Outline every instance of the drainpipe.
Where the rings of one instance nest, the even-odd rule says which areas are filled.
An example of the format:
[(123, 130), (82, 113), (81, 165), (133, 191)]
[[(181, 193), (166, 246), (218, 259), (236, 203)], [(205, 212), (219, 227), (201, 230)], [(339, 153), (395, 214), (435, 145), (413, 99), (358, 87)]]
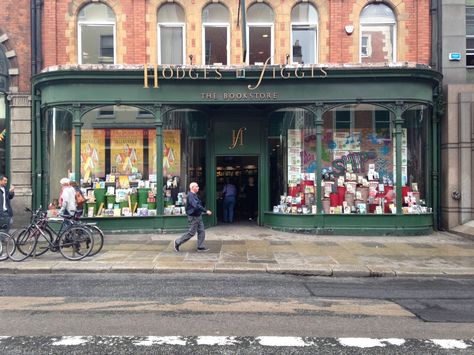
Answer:
[[(34, 86), (31, 88), (32, 106), (32, 112), (31, 116), (32, 120), (31, 138), (32, 142), (31, 150), (32, 148), (32, 190), (33, 194), (32, 199), (32, 207), (36, 208), (41, 204), (42, 196), (41, 185), (42, 175), (41, 152), (40, 146), (41, 142), (41, 110), (39, 94)], [(31, 0), (30, 4), (31, 54), (31, 75), (32, 77), (40, 72), (42, 67), (41, 38), (41, 8), (44, 0)]]

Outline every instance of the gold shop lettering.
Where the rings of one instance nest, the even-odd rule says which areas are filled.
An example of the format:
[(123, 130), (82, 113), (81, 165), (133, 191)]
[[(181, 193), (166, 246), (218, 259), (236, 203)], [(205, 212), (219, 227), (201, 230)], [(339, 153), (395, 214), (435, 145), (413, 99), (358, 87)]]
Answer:
[(279, 96), (278, 92), (227, 92), (220, 93), (214, 92), (201, 92), (200, 96), (202, 100), (209, 101), (218, 100), (231, 101), (252, 100), (267, 101), (278, 100)]
[(234, 149), (237, 145), (242, 146), (243, 146), (243, 137), (244, 131), (248, 130), (245, 128), (247, 127), (242, 127), (237, 130), (232, 130), (232, 143), (229, 147), (229, 149)]
[[(240, 79), (245, 78), (245, 73), (247, 68), (242, 67), (228, 68), (225, 69), (194, 66), (159, 66), (156, 64), (145, 64), (143, 70), (144, 88), (149, 88), (151, 83), (153, 88), (159, 88), (159, 79), (168, 80), (172, 79), (177, 80), (189, 79), (194, 80), (198, 79), (211, 80), (222, 80), (224, 73), (228, 78), (230, 73), (234, 72), (234, 77)], [(303, 67), (297, 66), (268, 65), (270, 59), (269, 57), (262, 67), (259, 74), (255, 85), (249, 84), (246, 88), (251, 91), (256, 90), (266, 78), (276, 79), (278, 77), (285, 79), (322, 78), (326, 78), (328, 75), (324, 68), (316, 64)]]

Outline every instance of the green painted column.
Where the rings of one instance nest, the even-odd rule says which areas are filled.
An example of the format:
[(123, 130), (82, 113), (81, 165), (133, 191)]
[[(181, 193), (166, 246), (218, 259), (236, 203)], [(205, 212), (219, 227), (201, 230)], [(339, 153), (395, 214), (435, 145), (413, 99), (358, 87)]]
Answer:
[(264, 222), (264, 211), (273, 211), (273, 206), (270, 206), (269, 202), (270, 198), (269, 195), (270, 183), (262, 183), (265, 182), (269, 182), (269, 150), (268, 137), (269, 133), (268, 130), (269, 124), (268, 119), (264, 121), (266, 124), (262, 127), (261, 132), (262, 132), (260, 150), (261, 152), (259, 162), (258, 196), (259, 200), (257, 204), (258, 210), (258, 224), (263, 226)]
[(73, 107), (73, 124), (72, 122), (74, 132), (75, 140), (74, 155), (75, 159), (74, 164), (74, 180), (80, 185), (81, 173), (81, 129), (82, 125), (81, 118), (81, 104), (74, 104)]
[(40, 139), (39, 147), (40, 151), (40, 161), (42, 174), (41, 175), (41, 181), (40, 188), (41, 192), (38, 198), (42, 198), (40, 202), (43, 207), (46, 208), (48, 207), (50, 199), (50, 184), (51, 184), (49, 176), (49, 164), (42, 162), (48, 162), (49, 160), (47, 145), (47, 141), (48, 129), (46, 120), (45, 115), (40, 115), (38, 124), (40, 131), (39, 139)]
[(396, 154), (396, 202), (397, 214), (400, 215), (402, 214), (402, 166), (402, 151), (401, 147), (402, 143), (402, 128), (403, 120), (402, 116), (403, 108), (403, 102), (397, 102), (395, 109), (395, 130)]
[(440, 207), (439, 198), (439, 168), (440, 162), (439, 157), (440, 141), (438, 105), (438, 101), (435, 101), (432, 120), (433, 120), (432, 129), (432, 138), (430, 147), (432, 152), (432, 197), (433, 219), (433, 225), (436, 230), (440, 227), (439, 214), (439, 205)]
[(32, 201), (32, 205), (33, 209), (37, 209), (41, 203), (44, 198), (42, 191), (43, 182), (42, 169), (42, 162), (45, 157), (41, 155), (41, 109), (40, 105), (41, 97), (38, 95), (33, 95), (33, 104), (32, 111), (33, 109), (32, 122), (32, 156), (33, 160), (32, 173), (32, 180), (33, 184), (32, 188), (33, 192)]
[(324, 107), (322, 103), (316, 103), (314, 109), (314, 122), (316, 129), (316, 151), (317, 155), (316, 182), (316, 196), (317, 214), (322, 214), (322, 199), (321, 201), (322, 193), (322, 146), (323, 126), (324, 122), (322, 117), (323, 115), (323, 109)]
[(157, 181), (156, 184), (157, 188), (156, 201), (157, 215), (163, 215), (164, 211), (164, 199), (162, 185), (163, 187), (163, 130), (162, 107), (161, 103), (154, 106), (154, 116), (155, 120), (154, 123), (156, 131), (155, 137), (156, 149), (156, 177)]

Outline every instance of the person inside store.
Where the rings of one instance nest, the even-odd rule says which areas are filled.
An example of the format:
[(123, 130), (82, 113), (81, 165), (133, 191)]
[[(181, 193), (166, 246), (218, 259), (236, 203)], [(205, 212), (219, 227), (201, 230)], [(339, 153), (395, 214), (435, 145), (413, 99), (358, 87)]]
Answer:
[(233, 223), (234, 217), (234, 211), (238, 194), (238, 190), (236, 186), (231, 179), (227, 178), (224, 186), (222, 191), (223, 201), (223, 219), (224, 223)]
[(179, 238), (174, 241), (174, 250), (179, 253), (180, 249), (180, 246), (191, 238), (197, 233), (197, 252), (205, 252), (210, 250), (205, 245), (205, 230), (202, 215), (204, 212), (208, 215), (212, 215), (212, 212), (204, 207), (198, 195), (199, 189), (199, 185), (195, 182), (191, 182), (189, 186), (190, 191), (187, 196), (186, 203), (186, 213), (188, 217), (189, 230)]
[(247, 183), (245, 186), (243, 191), (245, 195), (246, 206), (248, 214), (248, 218), (250, 221), (254, 219), (256, 210), (257, 200), (258, 195), (257, 186), (255, 183), (255, 180), (253, 176), (249, 176)]
[(10, 229), (13, 222), (13, 212), (10, 201), (14, 196), (14, 187), (12, 184), (8, 190), (7, 186), (8, 182), (8, 178), (4, 175), (0, 173), (0, 202), (2, 206), (0, 214), (0, 229), (8, 233)]
[(75, 213), (77, 208), (76, 204), (75, 195), (75, 191), (74, 187), (70, 186), (70, 179), (64, 177), (60, 180), (61, 188), (59, 203), (60, 208), (59, 215), (68, 215), (73, 216)]

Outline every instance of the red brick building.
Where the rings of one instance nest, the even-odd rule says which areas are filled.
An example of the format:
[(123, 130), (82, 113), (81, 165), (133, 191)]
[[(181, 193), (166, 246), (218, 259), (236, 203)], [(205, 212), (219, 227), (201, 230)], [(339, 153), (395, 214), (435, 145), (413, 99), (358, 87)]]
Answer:
[[(271, 227), (314, 230), (324, 233), (354, 232), (397, 233), (424, 233), (437, 224), (438, 192), (436, 149), (436, 109), (440, 75), (429, 68), (431, 49), (430, 0), (373, 1), (359, 0), (257, 0), (111, 0), (97, 1), (75, 0), (44, 0), (42, 9), (41, 26), (42, 73), (35, 78), (36, 135), (35, 150), (42, 153), (33, 158), (34, 170), (42, 173), (33, 177), (34, 205), (49, 203), (59, 192), (58, 179), (64, 175), (76, 179), (98, 199), (90, 208), (90, 217), (97, 217), (110, 228), (132, 228), (126, 217), (157, 216), (143, 221), (149, 228), (168, 229), (183, 227), (185, 219), (169, 219), (168, 215), (182, 215), (182, 198), (191, 179), (197, 179), (206, 190), (205, 200), (210, 207), (220, 210), (222, 181), (230, 172), (244, 184), (251, 176), (257, 185), (256, 212), (244, 211), (245, 201), (237, 201), (237, 214)], [(117, 201), (107, 201), (105, 188), (113, 176), (124, 175), (140, 188), (150, 189), (147, 196), (132, 189), (116, 195)], [(208, 221), (213, 226), (221, 221), (219, 213)], [(128, 204), (121, 200), (124, 193), (129, 197)], [(371, 214), (372, 220), (358, 214)]]
[(15, 212), (15, 220), (20, 223), (23, 219), (23, 206), (31, 206), (31, 70), (32, 66), (31, 45), (30, 1), (26, 0), (3, 1), (0, 16), (0, 134), (1, 138), (0, 145), (0, 173), (9, 175), (10, 183), (15, 186), (15, 197), (12, 202)]

